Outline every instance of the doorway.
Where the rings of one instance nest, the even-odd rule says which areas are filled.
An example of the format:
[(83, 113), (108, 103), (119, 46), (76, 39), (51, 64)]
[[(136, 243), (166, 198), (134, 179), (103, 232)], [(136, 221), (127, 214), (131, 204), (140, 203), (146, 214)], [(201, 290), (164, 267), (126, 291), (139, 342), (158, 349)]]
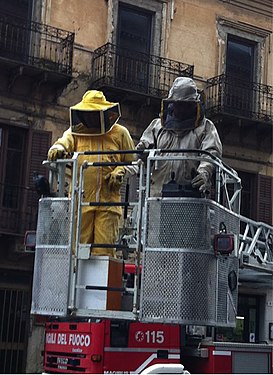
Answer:
[(32, 6), (32, 0), (0, 0), (1, 17), (0, 18), (0, 57), (3, 57), (22, 62), (28, 62), (29, 54), (31, 30)]
[(226, 87), (225, 110), (229, 113), (246, 117), (251, 118), (255, 109), (254, 105), (255, 101), (253, 86), (255, 69), (256, 49), (256, 43), (252, 42), (249, 40), (237, 37), (238, 36), (228, 35), (227, 41), (226, 62)]
[(116, 82), (119, 86), (128, 88), (137, 91), (146, 92), (149, 84), (150, 51), (151, 43), (152, 13), (138, 8), (129, 6), (121, 3), (119, 7), (117, 40), (117, 51), (116, 64), (117, 68), (116, 73)]

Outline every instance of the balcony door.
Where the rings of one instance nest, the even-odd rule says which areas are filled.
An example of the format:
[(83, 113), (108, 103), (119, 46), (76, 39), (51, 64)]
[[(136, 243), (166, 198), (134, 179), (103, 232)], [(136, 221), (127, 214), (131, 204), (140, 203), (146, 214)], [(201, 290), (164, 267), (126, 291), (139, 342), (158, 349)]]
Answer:
[(227, 84), (226, 91), (225, 106), (227, 111), (234, 114), (244, 116), (251, 118), (253, 114), (254, 108), (253, 81), (254, 81), (255, 57), (256, 46), (254, 42), (234, 36), (228, 35), (226, 58), (226, 74), (227, 78), (226, 83)]
[(149, 80), (149, 66), (152, 19), (152, 13), (138, 8), (122, 4), (119, 5), (117, 43), (118, 47), (117, 52), (117, 72), (116, 79), (118, 84), (123, 87), (138, 91), (145, 92), (147, 91)]
[(30, 37), (30, 30), (29, 21), (31, 20), (32, 8), (32, 4), (33, 0), (0, 0), (0, 57), (3, 57), (22, 62), (27, 62), (29, 53)]

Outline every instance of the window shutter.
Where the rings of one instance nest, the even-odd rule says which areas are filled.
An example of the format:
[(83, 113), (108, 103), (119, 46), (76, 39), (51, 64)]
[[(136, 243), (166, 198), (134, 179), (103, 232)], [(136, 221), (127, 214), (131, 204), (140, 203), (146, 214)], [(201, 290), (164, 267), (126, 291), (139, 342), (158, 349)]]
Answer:
[(33, 214), (33, 209), (36, 210), (38, 206), (38, 201), (39, 197), (35, 189), (33, 181), (33, 172), (35, 171), (42, 175), (47, 176), (47, 172), (46, 168), (42, 164), (42, 162), (47, 159), (47, 153), (49, 148), (51, 144), (51, 132), (36, 130), (34, 130), (30, 133), (28, 159), (27, 184), (29, 188), (29, 194), (28, 196), (27, 205)]
[(40, 174), (45, 175), (47, 171), (46, 171), (45, 167), (42, 166), (42, 162), (47, 159), (48, 150), (51, 144), (51, 132), (35, 130), (34, 129), (31, 136), (30, 147), (30, 160), (29, 173), (28, 186), (33, 188), (33, 183), (32, 179), (34, 170)]
[(257, 220), (272, 225), (272, 193), (273, 181), (272, 177), (262, 175), (258, 175), (258, 192), (257, 213)]

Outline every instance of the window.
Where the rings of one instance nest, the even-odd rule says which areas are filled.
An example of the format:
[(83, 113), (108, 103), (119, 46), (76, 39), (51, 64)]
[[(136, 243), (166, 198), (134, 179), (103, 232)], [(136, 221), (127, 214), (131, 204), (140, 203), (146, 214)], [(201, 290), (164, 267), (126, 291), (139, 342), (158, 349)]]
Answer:
[(256, 197), (257, 191), (256, 193), (257, 176), (254, 174), (249, 173), (240, 171), (238, 171), (239, 176), (241, 179), (242, 188), (241, 195), (241, 215), (245, 216), (254, 220), (256, 219)]
[(3, 127), (1, 129), (2, 136), (1, 151), (1, 169), (3, 174), (0, 181), (2, 186), (1, 205), (8, 208), (17, 208), (19, 204), (20, 192), (18, 187), (22, 184), (23, 164), (23, 156), (24, 152), (26, 135), (24, 129), (18, 129), (14, 127), (7, 128)]
[(252, 82), (253, 80), (254, 63), (255, 53), (255, 45), (253, 42), (243, 39), (228, 35), (227, 51), (226, 58), (226, 74), (235, 78), (248, 82)]
[(122, 3), (119, 8), (118, 36), (118, 46), (122, 48), (127, 48), (134, 51), (149, 54), (150, 50), (151, 24), (152, 16), (150, 12), (146, 12), (137, 8), (128, 7)]
[(146, 12), (142, 10), (121, 4), (119, 8), (117, 44), (118, 45), (117, 64), (117, 82), (123, 87), (134, 88), (142, 92), (146, 92), (149, 80), (149, 61), (151, 29), (152, 16), (150, 12)]
[[(138, 52), (149, 53), (160, 56), (165, 54), (164, 47), (164, 41), (161, 39), (164, 32), (162, 29), (163, 23), (167, 21), (163, 15), (165, 6), (164, 2), (156, 0), (142, 0), (141, 2), (137, 2), (134, 0), (112, 0), (112, 13), (113, 22), (116, 26), (112, 32), (112, 38), (111, 42), (116, 45), (121, 44), (123, 48), (129, 48), (133, 49), (132, 43), (132, 39), (134, 39), (133, 43), (136, 47)], [(125, 34), (129, 31), (129, 35)]]
[(34, 170), (45, 175), (45, 170), (41, 162), (46, 159), (47, 153), (50, 143), (51, 133), (43, 131), (31, 131), (25, 128), (0, 124), (0, 232), (5, 233), (23, 233), (27, 229), (34, 229), (36, 225), (36, 213), (37, 209), (38, 195), (34, 189), (32, 177)]
[(4, 0), (0, 0), (0, 9), (5, 11), (4, 12), (12, 17), (19, 17), (25, 20), (26, 21), (30, 18), (31, 14), (32, 6), (32, 0), (10, 0), (8, 1)]
[(263, 175), (257, 175), (257, 174), (240, 171), (238, 171), (239, 176), (241, 179), (242, 186), (241, 197), (241, 213), (242, 215), (251, 219), (264, 222), (272, 226), (272, 197), (273, 181), (272, 177)]
[(0, 0), (1, 17), (0, 18), (0, 56), (11, 59), (21, 61), (27, 61), (30, 41), (30, 28), (25, 26), (31, 18), (32, 6), (32, 0)]
[(111, 33), (111, 41), (115, 47), (115, 58), (111, 65), (115, 67), (114, 82), (115, 85), (134, 92), (157, 95), (157, 90), (165, 89), (166, 82), (173, 78), (168, 69), (161, 69), (161, 61), (160, 56), (164, 56), (166, 47), (163, 35), (166, 31), (166, 25), (168, 13), (166, 11), (167, 4), (156, 0), (144, 0), (140, 2), (136, 2), (133, 0), (112, 0), (112, 22), (115, 26)]
[(225, 85), (224, 112), (233, 114), (241, 118), (255, 118), (259, 114), (260, 108), (264, 100), (260, 95), (261, 94), (255, 83), (266, 83), (267, 79), (267, 72), (270, 71), (269, 62), (267, 57), (270, 52), (270, 37), (272, 30), (262, 28), (243, 22), (235, 22), (229, 18), (219, 17), (217, 21), (217, 25), (219, 40), (219, 64), (218, 75), (226, 75)]
[(253, 89), (255, 58), (255, 44), (248, 40), (228, 35), (227, 43), (226, 62), (227, 89), (226, 92), (226, 107), (229, 113), (239, 114), (240, 116), (244, 115), (251, 118), (255, 101)]
[(259, 297), (255, 296), (239, 295), (238, 306), (238, 314), (242, 319), (243, 322), (242, 327), (242, 341), (247, 342), (259, 342), (259, 323), (258, 325), (259, 319)]
[(260, 300), (259, 296), (239, 295), (238, 304), (238, 310), (236, 322), (236, 328), (216, 328), (216, 341), (246, 342), (259, 342), (259, 318)]

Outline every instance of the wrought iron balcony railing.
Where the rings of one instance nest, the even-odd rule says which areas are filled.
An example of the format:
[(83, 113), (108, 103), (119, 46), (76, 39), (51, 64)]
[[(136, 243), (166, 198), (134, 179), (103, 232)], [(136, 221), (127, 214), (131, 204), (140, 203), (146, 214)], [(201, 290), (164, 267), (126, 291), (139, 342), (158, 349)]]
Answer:
[(167, 95), (168, 91), (172, 84), (174, 79), (179, 76), (193, 77), (194, 66), (157, 56), (138, 52), (132, 50), (121, 48), (111, 43), (107, 43), (94, 51), (92, 85), (95, 89), (103, 86), (107, 86), (124, 89), (130, 91), (143, 94), (154, 97), (163, 97)]
[(7, 184), (0, 184), (0, 233), (14, 234), (19, 235), (23, 235), (26, 230), (35, 230), (36, 226), (38, 203), (39, 198), (37, 192), (33, 189), (20, 186), (13, 185)]
[(241, 118), (245, 118), (249, 120), (257, 121), (265, 123), (272, 123), (273, 119), (273, 87), (253, 82), (242, 81), (236, 78), (225, 75), (221, 75), (216, 77), (210, 78), (207, 82), (207, 111), (210, 116), (218, 114), (223, 114), (234, 115)]
[(62, 74), (71, 75), (72, 69), (72, 62), (74, 38), (74, 33), (43, 24), (31, 21), (26, 21), (22, 19), (2, 14), (0, 16), (0, 58), (4, 58), (40, 68), (49, 71), (57, 72)]

